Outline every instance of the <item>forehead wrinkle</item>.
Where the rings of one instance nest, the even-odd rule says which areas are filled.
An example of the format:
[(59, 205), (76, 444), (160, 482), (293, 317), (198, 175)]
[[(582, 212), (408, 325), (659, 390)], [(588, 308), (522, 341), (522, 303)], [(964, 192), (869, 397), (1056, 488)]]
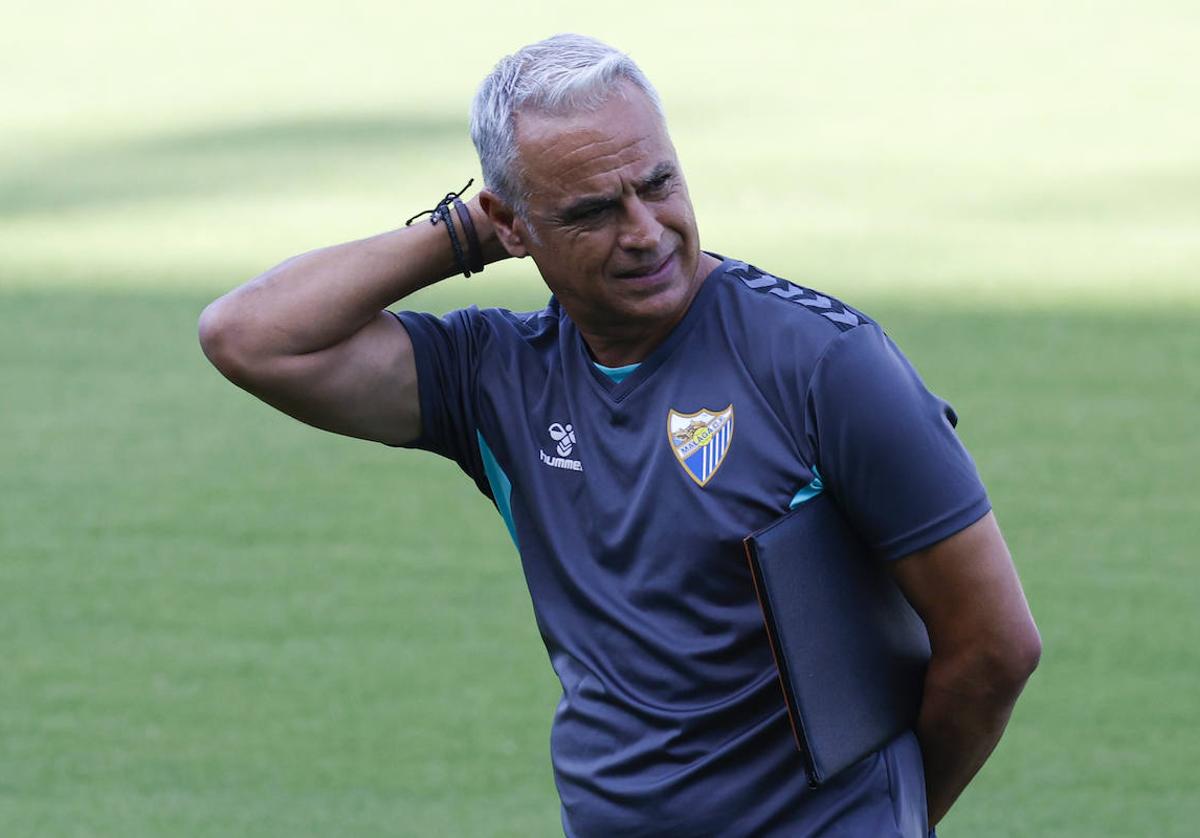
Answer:
[[(595, 204), (603, 204), (619, 200), (620, 190), (615, 194), (606, 190), (601, 190), (597, 192), (586, 192), (569, 196), (561, 208), (562, 212), (569, 213), (577, 209)], [(639, 191), (651, 181), (660, 176), (674, 172), (676, 168), (673, 162), (669, 160), (661, 160), (655, 164), (642, 176), (633, 176), (629, 178), (630, 185), (635, 191)]]
[[(597, 156), (585, 156), (558, 173), (558, 177), (570, 179), (581, 169), (594, 168), (594, 172), (590, 174), (584, 174), (581, 179), (586, 180), (596, 176), (606, 174), (629, 164), (633, 160), (622, 160), (626, 153), (644, 144), (645, 138), (638, 138), (621, 147), (601, 154)], [(598, 145), (602, 145), (604, 141), (598, 141), (586, 145), (567, 155), (566, 160), (585, 153), (588, 149)]]
[[(538, 161), (549, 165), (532, 166), (523, 161), (527, 172), (534, 168), (538, 169), (539, 179), (557, 181), (575, 176), (582, 167), (596, 166), (601, 171), (607, 171), (622, 165), (609, 162), (609, 158), (618, 157), (653, 140), (650, 135), (643, 134), (628, 140), (591, 125), (561, 127), (561, 120), (551, 118), (520, 121), (518, 133), (518, 145), (521, 157), (528, 161)], [(605, 146), (615, 146), (608, 150)]]

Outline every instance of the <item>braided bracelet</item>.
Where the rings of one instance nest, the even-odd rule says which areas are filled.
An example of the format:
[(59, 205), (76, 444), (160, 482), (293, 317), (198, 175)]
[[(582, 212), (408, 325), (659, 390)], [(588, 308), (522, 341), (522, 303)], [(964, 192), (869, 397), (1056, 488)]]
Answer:
[(438, 213), (443, 221), (448, 232), (457, 267), (464, 277), (469, 278), (471, 274), (466, 261), (466, 257), (455, 229), (448, 204), (439, 204)]
[[(430, 224), (436, 226), (440, 220), (444, 223), (449, 235), (457, 269), (466, 277), (470, 277), (472, 272), (482, 272), (484, 265), (481, 245), (468, 209), (458, 198), (474, 182), (472, 177), (459, 192), (449, 192), (431, 209), (422, 211), (411, 217), (405, 222), (405, 226), (409, 226), (417, 219), (426, 214), (430, 215)], [(455, 207), (467, 241), (467, 253), (464, 252), (453, 223), (449, 208), (452, 203)]]

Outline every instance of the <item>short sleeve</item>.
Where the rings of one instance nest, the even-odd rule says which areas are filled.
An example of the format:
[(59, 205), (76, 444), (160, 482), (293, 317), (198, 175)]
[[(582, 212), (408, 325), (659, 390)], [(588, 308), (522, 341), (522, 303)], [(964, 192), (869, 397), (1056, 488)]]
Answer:
[(826, 349), (813, 371), (805, 401), (806, 432), (822, 481), (861, 536), (884, 559), (896, 559), (929, 546), (961, 530), (987, 513), (991, 506), (973, 461), (955, 433), (957, 417), (951, 406), (930, 392), (902, 353), (877, 325), (869, 324), (841, 333)]
[(406, 329), (412, 342), (417, 373), (422, 429), (420, 437), (401, 447), (430, 451), (455, 461), (486, 495), (490, 495), (477, 437), (476, 397), (478, 365), (486, 338), (486, 325), (480, 311), (475, 307), (451, 312), (443, 317), (417, 312), (392, 312)]

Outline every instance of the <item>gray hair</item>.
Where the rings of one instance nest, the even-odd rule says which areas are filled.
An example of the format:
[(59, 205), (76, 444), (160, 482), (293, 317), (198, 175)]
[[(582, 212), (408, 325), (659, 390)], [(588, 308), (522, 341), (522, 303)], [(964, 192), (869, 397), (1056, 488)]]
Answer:
[(612, 95), (615, 82), (626, 79), (647, 95), (660, 116), (664, 114), (659, 96), (647, 78), (629, 56), (594, 38), (575, 34), (559, 34), (525, 47), (501, 59), (481, 84), (472, 103), (470, 122), (471, 136), (479, 156), (485, 185), (518, 213), (524, 215), (527, 197), (517, 172), (516, 115), (521, 110), (558, 114), (597, 108)]

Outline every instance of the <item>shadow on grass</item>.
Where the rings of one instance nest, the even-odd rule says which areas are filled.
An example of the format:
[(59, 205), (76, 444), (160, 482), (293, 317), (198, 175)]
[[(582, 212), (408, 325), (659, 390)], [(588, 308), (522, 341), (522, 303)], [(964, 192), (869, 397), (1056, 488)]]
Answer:
[[(456, 789), (455, 817), (470, 825), (495, 816), (489, 794), (500, 786), (528, 820), (521, 834), (553, 833), (557, 809), (546, 765), (544, 729), (558, 694), (537, 639), (520, 572), (496, 513), (453, 466), (436, 458), (320, 434), (270, 410), (226, 383), (205, 362), (196, 343), (195, 320), (209, 293), (0, 293), (0, 557), (0, 628), (15, 639), (0, 694), (10, 712), (13, 792), (45, 807), (39, 830), (65, 834), (80, 821), (42, 777), (60, 777), (64, 759), (79, 767), (70, 787), (112, 801), (99, 831), (126, 835), (152, 811), (124, 805), (141, 793), (171, 794), (187, 834), (200, 834), (218, 811), (249, 818), (261, 783), (279, 806), (311, 823), (357, 801), (350, 786), (328, 785), (332, 775), (372, 793), (355, 812), (375, 835), (399, 821), (433, 823), (446, 811), (437, 790)], [(1166, 746), (1192, 713), (1196, 686), (1195, 475), (1200, 465), (1200, 442), (1193, 430), (1200, 379), (1200, 334), (1193, 317), (1169, 313), (943, 311), (862, 300), (961, 416), (960, 430), (986, 479), (1046, 640), (1046, 657), (1001, 748), (957, 820), (963, 834), (986, 834), (991, 813), (1003, 808), (1016, 833), (1029, 833), (1022, 818), (1070, 823), (1057, 834), (1138, 834), (1147, 811), (1174, 811), (1187, 823), (1200, 816), (1194, 797), (1179, 792), (1185, 752)], [(1089, 789), (1122, 787), (1130, 760), (1140, 768), (1125, 819), (1091, 811)], [(215, 777), (241, 776), (253, 793), (212, 804)], [(380, 731), (430, 731), (427, 740), (380, 736)], [(138, 773), (138, 765), (171, 768), (171, 772)], [(464, 682), (476, 710), (464, 714)]]
[(466, 139), (466, 119), (438, 114), (411, 114), (393, 117), (335, 114), (272, 120), (81, 149), (66, 154), (33, 160), (0, 172), (0, 217), (73, 210), (174, 197), (252, 192), (268, 187), (283, 188), (302, 176), (308, 183), (315, 176), (361, 166), (363, 156), (405, 154), (416, 158), (421, 147), (432, 149), (442, 141)]

